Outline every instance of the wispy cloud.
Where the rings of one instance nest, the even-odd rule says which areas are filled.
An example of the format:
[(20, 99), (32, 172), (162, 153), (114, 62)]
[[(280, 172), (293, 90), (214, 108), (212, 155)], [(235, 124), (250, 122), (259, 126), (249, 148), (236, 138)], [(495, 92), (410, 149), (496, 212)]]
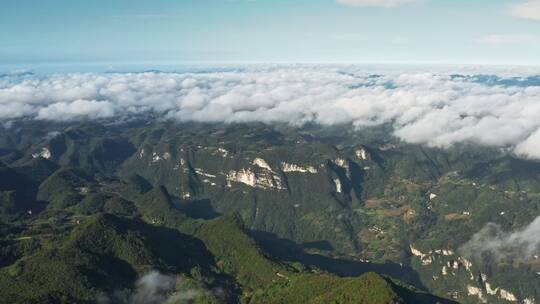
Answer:
[(506, 232), (498, 225), (489, 222), (482, 230), (477, 233), (465, 244), (459, 249), (464, 255), (480, 260), (487, 258), (498, 260), (512, 261), (516, 259), (524, 261), (529, 261), (540, 255), (540, 216), (533, 221), (533, 222), (519, 230), (512, 232)]
[(535, 20), (540, 20), (540, 0), (527, 0), (527, 1), (519, 4), (511, 5), (510, 8), (510, 14), (516, 17), (521, 18)]
[(482, 37), (477, 41), (484, 43), (492, 45), (506, 45), (527, 44), (535, 44), (540, 43), (540, 37), (532, 34), (524, 33), (520, 33), (518, 34), (494, 34)]
[(338, 3), (345, 5), (363, 7), (379, 7), (392, 8), (411, 3), (418, 2), (418, 0), (337, 0)]
[(196, 299), (204, 296), (213, 297), (220, 297), (221, 289), (210, 290), (187, 288), (186, 284), (181, 279), (171, 275), (166, 275), (156, 271), (151, 271), (137, 280), (133, 292), (127, 294), (121, 291), (116, 291), (111, 295), (101, 294), (98, 296), (97, 303), (102, 304), (110, 304), (114, 303), (123, 304), (153, 304), (190, 303)]

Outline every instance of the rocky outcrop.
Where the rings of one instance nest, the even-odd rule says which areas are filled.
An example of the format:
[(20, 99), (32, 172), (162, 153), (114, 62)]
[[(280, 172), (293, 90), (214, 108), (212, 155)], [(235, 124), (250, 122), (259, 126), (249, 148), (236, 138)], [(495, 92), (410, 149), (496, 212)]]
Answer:
[(341, 181), (340, 182), (339, 178), (335, 178), (334, 181), (335, 189), (337, 193), (341, 193), (342, 192), (342, 188)]
[(216, 151), (220, 153), (223, 158), (224, 156), (224, 158), (228, 156), (229, 155), (229, 151), (223, 148), (218, 148)]
[(45, 147), (42, 147), (40, 151), (32, 154), (32, 157), (35, 158), (41, 157), (42, 158), (46, 159), (50, 159), (52, 155), (49, 149)]
[(257, 173), (249, 169), (240, 169), (239, 171), (231, 170), (226, 176), (227, 186), (232, 187), (232, 182), (241, 183), (251, 187), (255, 187), (264, 189), (268, 189), (285, 190), (282, 184), (281, 178), (277, 175), (270, 171), (265, 171)]
[[(429, 265), (433, 262), (434, 258), (434, 255), (451, 256), (455, 253), (451, 250), (446, 249), (442, 249), (430, 250), (429, 252), (425, 253), (422, 252), (411, 245), (410, 246), (410, 250), (412, 255), (420, 258), (422, 265)], [(443, 275), (445, 272), (445, 270), (443, 270)], [(451, 267), (450, 264), (449, 267)]]
[(291, 164), (286, 162), (282, 162), (281, 164), (281, 168), (283, 172), (289, 173), (290, 172), (309, 173), (315, 174), (319, 172), (318, 171), (315, 167), (311, 166), (309, 166), (303, 167), (295, 164)]
[(468, 285), (467, 288), (467, 292), (469, 296), (477, 296), (481, 303), (487, 303), (487, 301), (484, 297), (483, 292), (480, 288), (474, 286)]
[(334, 160), (334, 164), (340, 167), (344, 168), (348, 168), (348, 164), (346, 160), (341, 158), (338, 158)]
[(500, 298), (511, 302), (517, 302), (517, 300), (516, 296), (512, 293), (504, 289), (500, 289)]
[(152, 162), (155, 162), (153, 163), (163, 160), (169, 160), (171, 158), (171, 154), (168, 152), (166, 152), (161, 155), (160, 156), (157, 152), (153, 152), (152, 155)]
[(355, 151), (355, 155), (356, 155), (358, 159), (364, 160), (368, 160), (370, 159), (370, 155), (368, 151), (366, 149), (362, 148)]
[[(419, 258), (422, 266), (427, 266), (432, 264), (437, 261), (442, 262), (440, 259), (444, 257), (447, 258), (442, 266), (441, 271), (442, 277), (453, 275), (454, 276), (458, 274), (458, 271), (465, 271), (469, 274), (470, 283), (465, 286), (467, 290), (467, 295), (478, 298), (479, 303), (489, 303), (489, 297), (495, 297), (501, 300), (518, 303), (518, 297), (511, 292), (500, 287), (493, 286), (493, 284), (489, 282), (486, 274), (481, 273), (478, 277), (473, 274), (473, 265), (471, 261), (461, 256), (455, 256), (454, 251), (447, 249), (435, 249), (425, 253), (418, 249), (410, 245), (410, 251), (413, 256)], [(535, 300), (532, 296), (523, 300), (523, 303), (534, 304)]]
[(267, 170), (272, 171), (272, 168), (270, 166), (264, 159), (260, 158), (255, 158), (253, 161), (253, 165), (255, 165), (259, 167)]
[(218, 177), (216, 175), (204, 172), (204, 170), (200, 168), (195, 168), (195, 171), (198, 175), (203, 176), (209, 178), (214, 178)]

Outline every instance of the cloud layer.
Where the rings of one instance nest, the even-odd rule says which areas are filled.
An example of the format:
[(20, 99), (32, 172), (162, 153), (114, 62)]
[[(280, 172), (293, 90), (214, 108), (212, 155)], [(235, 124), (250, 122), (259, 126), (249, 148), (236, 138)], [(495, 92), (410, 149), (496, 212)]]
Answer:
[(222, 72), (212, 71), (197, 73), (161, 73), (67, 74), (38, 77), (31, 75), (7, 75), (0, 77), (0, 120), (4, 122), (20, 118), (57, 121), (69, 121), (89, 119), (127, 118), (137, 114), (152, 113), (164, 119), (207, 122), (246, 122), (285, 123), (296, 125), (312, 122), (323, 125), (352, 124), (355, 128), (384, 124), (394, 125), (394, 135), (405, 141), (439, 147), (448, 147), (456, 143), (473, 142), (488, 146), (506, 148), (523, 157), (540, 159), (540, 76), (503, 77), (491, 75), (420, 72), (386, 72), (382, 75), (376, 75), (360, 66), (339, 67), (319, 66), (280, 66), (276, 67), (255, 67)]

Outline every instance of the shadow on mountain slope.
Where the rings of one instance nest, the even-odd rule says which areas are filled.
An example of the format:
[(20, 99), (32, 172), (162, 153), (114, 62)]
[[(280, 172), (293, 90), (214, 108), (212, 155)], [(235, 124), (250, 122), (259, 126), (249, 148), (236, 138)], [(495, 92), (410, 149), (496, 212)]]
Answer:
[[(253, 231), (252, 236), (263, 248), (273, 256), (285, 261), (299, 261), (304, 264), (311, 265), (342, 277), (353, 277), (370, 272), (375, 272), (395, 278), (412, 285), (425, 292), (427, 289), (422, 283), (418, 275), (412, 268), (393, 263), (387, 263), (381, 264), (328, 257), (323, 255), (306, 253), (303, 249), (308, 248), (313, 248), (313, 246), (306, 247), (289, 240), (283, 239), (278, 237), (274, 234), (262, 231)], [(321, 243), (319, 242), (312, 242), (307, 245)]]

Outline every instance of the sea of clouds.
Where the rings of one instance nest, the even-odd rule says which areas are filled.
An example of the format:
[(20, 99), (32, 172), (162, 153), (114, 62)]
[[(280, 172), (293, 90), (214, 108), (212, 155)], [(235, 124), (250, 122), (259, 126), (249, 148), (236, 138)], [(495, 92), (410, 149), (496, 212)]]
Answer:
[(149, 112), (160, 118), (180, 121), (288, 123), (294, 125), (313, 123), (324, 125), (348, 124), (358, 128), (383, 124), (391, 124), (397, 137), (407, 142), (425, 144), (438, 147), (447, 147), (457, 143), (473, 142), (488, 146), (505, 148), (522, 157), (540, 160), (540, 78), (531, 71), (527, 73), (484, 74), (473, 71), (466, 73), (411, 71), (394, 71), (377, 74), (360, 66), (337, 67), (327, 66), (270, 66), (175, 73), (148, 72), (142, 73), (78, 73), (37, 76), (32, 74), (7, 74), (0, 76), (0, 120), (5, 122), (21, 119), (60, 121), (124, 118)]

